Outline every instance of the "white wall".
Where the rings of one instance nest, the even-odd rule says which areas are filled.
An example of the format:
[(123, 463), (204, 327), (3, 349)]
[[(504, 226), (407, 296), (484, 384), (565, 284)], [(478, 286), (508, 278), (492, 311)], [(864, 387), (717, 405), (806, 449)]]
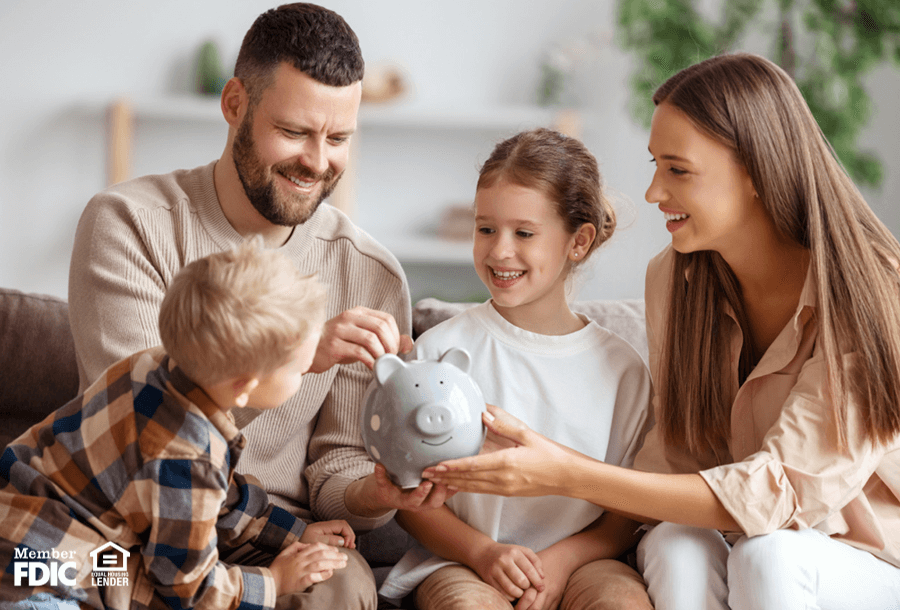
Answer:
[[(189, 90), (194, 53), (205, 38), (218, 39), (226, 62), (233, 62), (241, 37), (256, 15), (274, 4), (269, 1), (174, 0), (134, 3), (111, 0), (1, 0), (0, 7), (0, 158), (0, 286), (65, 296), (70, 249), (78, 216), (91, 195), (105, 186), (105, 104), (119, 96), (152, 96)], [(453, 2), (423, 2), (419, 0), (321, 0), (345, 17), (358, 34), (369, 67), (390, 61), (402, 65), (415, 86), (409, 102), (429, 107), (530, 102), (533, 98), (541, 53), (551, 44), (590, 32), (613, 33), (615, 0), (457, 0)], [(621, 230), (600, 254), (580, 294), (582, 298), (641, 297), (645, 262), (669, 240), (658, 212), (642, 200), (651, 175), (644, 130), (633, 123), (626, 112), (626, 82), (631, 59), (613, 46), (580, 68), (575, 90), (585, 105), (583, 138), (600, 161), (609, 186), (620, 194)], [(136, 174), (196, 166), (219, 156), (224, 142), (225, 126), (138, 124), (134, 165)], [(891, 103), (900, 97), (900, 77), (896, 70), (884, 68), (869, 78), (876, 112), (861, 144), (877, 149), (888, 173), (882, 192), (866, 193), (874, 209), (895, 233), (900, 235), (900, 214), (891, 197), (900, 188), (900, 129)], [(390, 196), (357, 201), (359, 223), (377, 235), (378, 211), (391, 202)], [(487, 145), (475, 159), (466, 159), (474, 185), (476, 165), (490, 152)]]

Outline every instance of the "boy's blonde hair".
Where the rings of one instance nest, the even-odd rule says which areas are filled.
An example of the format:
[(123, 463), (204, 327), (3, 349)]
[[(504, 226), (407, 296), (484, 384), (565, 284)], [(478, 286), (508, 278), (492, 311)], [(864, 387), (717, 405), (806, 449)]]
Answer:
[(262, 239), (258, 236), (229, 251), (212, 254), (188, 264), (176, 276), (166, 293), (159, 314), (160, 335), (165, 350), (195, 383), (207, 385), (248, 374), (265, 375), (284, 365), (298, 345), (320, 329), (325, 319), (326, 295), (324, 288), (314, 276), (303, 277), (289, 259), (279, 252), (264, 247)]

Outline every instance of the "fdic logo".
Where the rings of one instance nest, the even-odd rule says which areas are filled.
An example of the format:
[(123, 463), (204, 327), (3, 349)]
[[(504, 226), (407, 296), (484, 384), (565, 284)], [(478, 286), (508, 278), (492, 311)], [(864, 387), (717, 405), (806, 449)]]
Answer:
[[(74, 559), (75, 551), (37, 551), (27, 548), (17, 548), (14, 552), (14, 558), (21, 561), (15, 563), (14, 582), (15, 586), (20, 586), (26, 577), (28, 586), (36, 587), (45, 585), (56, 586), (61, 584), (73, 587), (77, 585), (73, 574), (78, 569), (76, 563), (66, 559)], [(90, 553), (93, 563), (92, 586), (128, 585), (128, 574), (114, 574), (126, 571), (129, 552), (113, 542), (108, 542)], [(48, 563), (50, 559), (57, 560)]]

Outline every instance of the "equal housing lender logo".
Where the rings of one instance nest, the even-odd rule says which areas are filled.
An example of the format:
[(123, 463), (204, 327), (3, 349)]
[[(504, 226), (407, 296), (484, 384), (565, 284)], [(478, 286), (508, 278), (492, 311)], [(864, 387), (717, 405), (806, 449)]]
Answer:
[[(37, 551), (23, 546), (14, 550), (14, 585), (21, 586), (24, 582), (29, 586), (35, 587), (47, 585), (52, 586), (66, 585), (72, 587), (76, 586), (75, 575), (77, 567), (75, 560), (75, 551)], [(113, 542), (108, 542), (90, 553), (92, 561), (91, 585), (96, 586), (128, 586), (127, 562), (130, 552)]]

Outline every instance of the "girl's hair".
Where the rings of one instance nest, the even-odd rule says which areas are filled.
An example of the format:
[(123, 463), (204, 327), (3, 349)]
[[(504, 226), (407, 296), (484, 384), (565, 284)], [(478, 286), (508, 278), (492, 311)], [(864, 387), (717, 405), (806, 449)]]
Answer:
[(520, 133), (498, 144), (480, 170), (477, 189), (492, 187), (502, 179), (516, 185), (540, 191), (557, 204), (557, 211), (564, 220), (570, 233), (574, 233), (586, 222), (596, 227), (597, 235), (581, 262), (587, 259), (593, 251), (613, 234), (616, 224), (615, 212), (605, 190), (596, 159), (580, 141), (549, 129), (539, 128)]
[(320, 330), (325, 318), (326, 292), (314, 276), (303, 277), (289, 259), (277, 251), (265, 248), (258, 235), (232, 250), (213, 254), (190, 263), (177, 274), (165, 295), (159, 314), (160, 334), (164, 348), (189, 378), (202, 386), (249, 374), (266, 375), (287, 363), (293, 351), (307, 338)]
[[(780, 67), (761, 57), (744, 53), (717, 56), (683, 70), (664, 83), (652, 97), (656, 106), (664, 102), (682, 111), (699, 130), (729, 147), (748, 173), (755, 189), (781, 233), (809, 250), (811, 271), (816, 283), (818, 341), (824, 351), (838, 443), (845, 447), (848, 425), (859, 426), (871, 441), (885, 443), (900, 432), (900, 305), (898, 301), (900, 244), (875, 216), (834, 155), (794, 82)], [(732, 307), (746, 337), (749, 329), (737, 279), (718, 253), (705, 251), (689, 254), (676, 253), (669, 299), (669, 313), (659, 386), (662, 402), (662, 424), (667, 442), (699, 455), (712, 451), (719, 457), (726, 455), (730, 435), (729, 362), (727, 336), (718, 326), (726, 303)], [(743, 383), (753, 365), (746, 341), (739, 374)], [(859, 422), (848, 422), (847, 398), (859, 402)], [(856, 352), (852, 362), (841, 355)]]

